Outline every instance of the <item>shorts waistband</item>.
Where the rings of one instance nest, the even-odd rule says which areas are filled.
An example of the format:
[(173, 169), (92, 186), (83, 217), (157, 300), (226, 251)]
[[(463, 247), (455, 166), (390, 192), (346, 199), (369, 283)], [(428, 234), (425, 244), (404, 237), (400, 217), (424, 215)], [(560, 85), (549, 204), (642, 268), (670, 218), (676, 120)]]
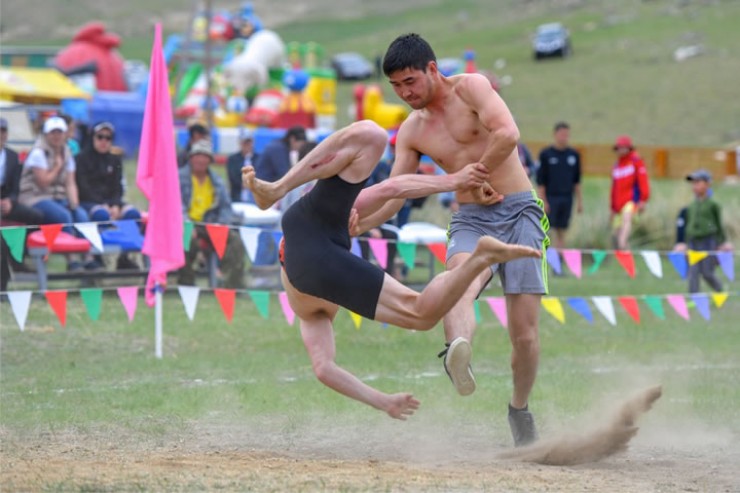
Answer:
[(471, 212), (490, 210), (490, 208), (503, 205), (506, 206), (519, 203), (536, 201), (537, 197), (534, 190), (529, 190), (506, 195), (504, 197), (503, 201), (496, 204), (488, 205), (484, 205), (473, 203), (460, 204), (460, 211)]

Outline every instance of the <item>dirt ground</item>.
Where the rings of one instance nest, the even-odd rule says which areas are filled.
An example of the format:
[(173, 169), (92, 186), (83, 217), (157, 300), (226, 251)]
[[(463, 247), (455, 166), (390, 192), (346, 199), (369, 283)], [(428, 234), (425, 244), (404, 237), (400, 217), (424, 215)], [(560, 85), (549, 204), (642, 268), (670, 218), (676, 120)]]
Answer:
[(261, 422), (216, 424), (209, 418), (202, 421), (178, 425), (179, 432), (173, 435), (167, 423), (151, 423), (135, 432), (128, 429), (91, 429), (14, 433), (1, 429), (0, 489), (4, 492), (39, 491), (380, 491), (419, 492), (438, 491), (609, 492), (740, 492), (740, 448), (731, 434), (684, 425), (660, 427), (652, 423), (640, 432), (627, 451), (600, 461), (574, 466), (549, 466), (499, 459), (499, 455), (509, 447), (501, 433), (453, 422), (446, 426), (378, 421), (355, 423), (318, 417), (315, 422), (297, 424), (286, 418)]

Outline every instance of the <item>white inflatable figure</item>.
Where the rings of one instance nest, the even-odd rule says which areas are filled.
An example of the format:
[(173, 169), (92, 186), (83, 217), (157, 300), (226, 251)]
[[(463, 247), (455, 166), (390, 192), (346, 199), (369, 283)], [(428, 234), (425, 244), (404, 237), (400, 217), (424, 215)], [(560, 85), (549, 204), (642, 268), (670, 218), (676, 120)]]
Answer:
[(224, 68), (224, 75), (228, 83), (241, 94), (254, 86), (265, 86), (268, 81), (268, 69), (282, 66), (285, 58), (285, 46), (281, 38), (273, 31), (262, 29), (251, 35), (247, 41), (244, 51), (232, 59)]

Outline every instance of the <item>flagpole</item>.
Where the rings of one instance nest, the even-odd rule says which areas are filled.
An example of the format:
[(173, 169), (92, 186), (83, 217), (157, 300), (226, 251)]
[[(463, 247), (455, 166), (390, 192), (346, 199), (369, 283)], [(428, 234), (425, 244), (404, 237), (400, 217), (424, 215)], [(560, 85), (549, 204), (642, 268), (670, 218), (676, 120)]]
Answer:
[(162, 290), (160, 285), (156, 283), (155, 288), (155, 357), (161, 360), (163, 356), (162, 345)]

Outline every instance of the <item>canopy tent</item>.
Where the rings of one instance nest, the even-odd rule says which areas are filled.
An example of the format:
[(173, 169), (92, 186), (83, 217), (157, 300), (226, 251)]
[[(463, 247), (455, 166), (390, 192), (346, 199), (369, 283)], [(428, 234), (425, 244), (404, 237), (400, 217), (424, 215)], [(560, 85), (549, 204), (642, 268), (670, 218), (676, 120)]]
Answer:
[(90, 99), (90, 95), (80, 89), (65, 76), (55, 69), (46, 68), (0, 67), (0, 99), (8, 100), (30, 104), (60, 104), (63, 99)]

